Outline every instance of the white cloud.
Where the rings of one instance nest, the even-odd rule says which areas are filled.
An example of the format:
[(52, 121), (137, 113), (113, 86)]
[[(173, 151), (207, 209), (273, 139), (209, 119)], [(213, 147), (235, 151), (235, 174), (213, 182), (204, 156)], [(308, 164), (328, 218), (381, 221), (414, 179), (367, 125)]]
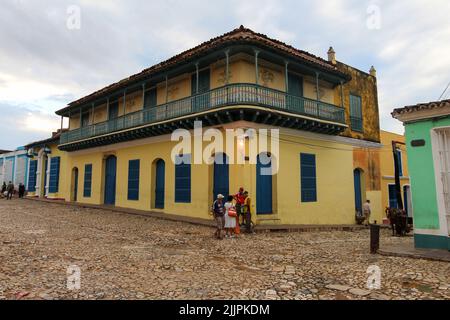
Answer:
[[(58, 127), (58, 119), (52, 120), (54, 111), (71, 101), (130, 75), (200, 43), (237, 27), (241, 24), (325, 58), (328, 46), (333, 45), (340, 60), (367, 72), (372, 64), (377, 68), (382, 128), (402, 131), (402, 125), (391, 118), (390, 113), (394, 107), (437, 99), (450, 79), (450, 18), (450, 2), (446, 0), (435, 0), (431, 3), (418, 0), (402, 1), (374, 0), (369, 1), (337, 0), (309, 2), (264, 0), (206, 2), (199, 0), (186, 1), (176, 0), (161, 1), (125, 0), (98, 1), (88, 0), (62, 0), (30, 1), (4, 0), (0, 13), (0, 71), (0, 103), (15, 108), (13, 121), (18, 129), (27, 133), (40, 131), (27, 117), (20, 123), (19, 114), (24, 117), (30, 109), (36, 111), (49, 121), (36, 117), (37, 121)], [(70, 30), (66, 28), (67, 7), (74, 4), (81, 7), (81, 30)], [(381, 15), (381, 28), (373, 31), (367, 28), (367, 8), (371, 5), (378, 5)], [(18, 138), (14, 140), (17, 145), (24, 143)]]

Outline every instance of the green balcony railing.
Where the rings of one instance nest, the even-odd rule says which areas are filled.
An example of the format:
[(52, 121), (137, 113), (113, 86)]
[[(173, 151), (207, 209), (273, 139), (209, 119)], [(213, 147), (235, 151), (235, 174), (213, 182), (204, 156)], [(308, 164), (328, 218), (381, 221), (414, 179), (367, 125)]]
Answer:
[(345, 124), (345, 112), (343, 108), (330, 104), (303, 97), (293, 96), (289, 95), (284, 92), (253, 84), (230, 84), (210, 91), (154, 107), (148, 108), (113, 119), (103, 122), (73, 130), (63, 133), (60, 139), (60, 143), (63, 144), (113, 132), (162, 121), (206, 111), (223, 106), (244, 104), (249, 105), (256, 105), (319, 119)]

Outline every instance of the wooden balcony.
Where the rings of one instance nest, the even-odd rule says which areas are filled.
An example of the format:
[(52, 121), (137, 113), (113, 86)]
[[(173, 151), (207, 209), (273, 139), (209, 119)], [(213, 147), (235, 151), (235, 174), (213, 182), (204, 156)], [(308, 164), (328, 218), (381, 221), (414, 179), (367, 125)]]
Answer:
[[(337, 134), (346, 128), (345, 119), (345, 111), (342, 107), (302, 97), (288, 95), (284, 92), (253, 84), (230, 84), (207, 92), (157, 106), (148, 108), (103, 122), (68, 131), (62, 134), (60, 140), (60, 149), (67, 150), (73, 150), (72, 143), (83, 141), (82, 145), (90, 145), (85, 142), (96, 137), (103, 137), (120, 132), (122, 136), (125, 131), (146, 128), (153, 132), (149, 135), (165, 134), (178, 127), (190, 127), (191, 119), (206, 120), (206, 126), (239, 120), (245, 120), (330, 134)], [(224, 108), (233, 106), (225, 112), (221, 112)], [(142, 136), (134, 136), (134, 140)], [(117, 142), (124, 141), (118, 138)]]

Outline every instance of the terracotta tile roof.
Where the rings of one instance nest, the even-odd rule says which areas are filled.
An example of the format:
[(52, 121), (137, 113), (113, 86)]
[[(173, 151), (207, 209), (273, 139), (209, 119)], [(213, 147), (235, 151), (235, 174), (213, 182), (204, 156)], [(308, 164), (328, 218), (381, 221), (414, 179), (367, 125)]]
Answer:
[(406, 106), (402, 108), (396, 108), (391, 114), (394, 118), (398, 115), (409, 113), (422, 110), (429, 110), (437, 108), (450, 107), (450, 99), (446, 99), (448, 100), (436, 101), (437, 102), (421, 103), (415, 105), (407, 106)]
[(43, 140), (37, 141), (30, 143), (25, 146), (24, 145), (25, 149), (29, 149), (34, 147), (36, 146), (45, 145), (45, 144), (54, 142), (59, 140), (61, 134), (68, 131), (68, 129), (63, 129), (61, 132), (61, 129), (56, 130), (58, 131), (52, 133), (52, 137)]
[(92, 99), (98, 98), (111, 92), (120, 89), (130, 83), (135, 81), (139, 81), (148, 76), (155, 73), (174, 66), (181, 62), (186, 61), (198, 55), (221, 47), (229, 44), (242, 43), (266, 46), (283, 52), (301, 60), (305, 63), (334, 74), (343, 78), (350, 80), (350, 76), (340, 71), (332, 64), (326, 60), (311, 54), (305, 51), (297, 49), (287, 44), (275, 39), (270, 38), (263, 34), (255, 32), (241, 25), (240, 27), (232, 31), (211, 39), (193, 48), (183, 52), (165, 61), (155, 65), (129, 77), (108, 86), (82, 98), (72, 102), (65, 108), (57, 111), (57, 114), (68, 109), (68, 108), (82, 104)]

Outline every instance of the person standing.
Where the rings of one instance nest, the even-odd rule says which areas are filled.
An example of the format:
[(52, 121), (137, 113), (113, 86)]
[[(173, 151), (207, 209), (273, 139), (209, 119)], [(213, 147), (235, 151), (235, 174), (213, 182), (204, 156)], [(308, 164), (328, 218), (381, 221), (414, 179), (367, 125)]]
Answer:
[(11, 200), (14, 192), (14, 184), (10, 181), (7, 187), (7, 200)]
[(363, 205), (363, 212), (365, 219), (365, 224), (367, 227), (370, 223), (371, 209), (370, 200), (367, 200)]
[(242, 217), (242, 224), (244, 224), (245, 220), (242, 210), (245, 201), (244, 192), (244, 188), (240, 187), (239, 191), (234, 197), (234, 198), (236, 202), (236, 210), (238, 218), (238, 224), (239, 222), (239, 217)]
[(233, 196), (229, 196), (224, 206), (225, 210), (225, 225), (226, 237), (229, 237), (234, 238), (234, 236), (236, 225), (236, 218), (237, 214), (234, 206), (233, 205)]
[(246, 233), (253, 233), (251, 226), (251, 199), (249, 196), (248, 190), (244, 192), (244, 197), (245, 201), (244, 202), (243, 209), (245, 221), (245, 225)]
[(20, 199), (24, 198), (25, 191), (25, 187), (24, 184), (20, 183), (19, 186), (19, 198), (22, 198)]
[(215, 237), (218, 239), (222, 240), (223, 238), (223, 231), (225, 224), (224, 216), (225, 214), (225, 210), (223, 201), (224, 197), (222, 194), (218, 194), (216, 199), (213, 204), (212, 209), (215, 221), (216, 221), (216, 228)]

